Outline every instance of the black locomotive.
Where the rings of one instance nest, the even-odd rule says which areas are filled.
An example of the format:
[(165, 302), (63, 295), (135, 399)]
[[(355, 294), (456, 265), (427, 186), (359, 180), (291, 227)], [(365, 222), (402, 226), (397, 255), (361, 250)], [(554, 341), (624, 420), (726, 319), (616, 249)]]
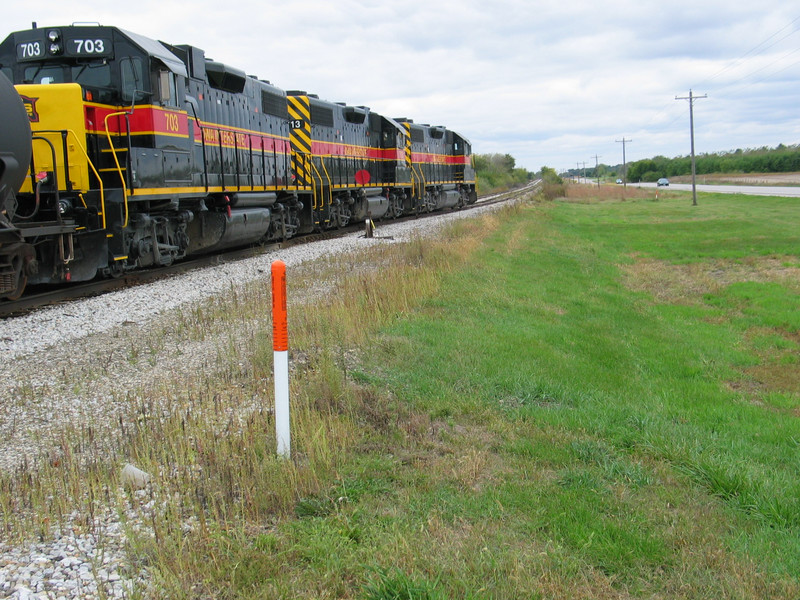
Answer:
[(135, 268), (169, 264), (186, 256), (343, 226), (349, 223), (459, 206), (476, 201), (470, 142), (448, 129), (383, 117), (366, 107), (327, 102), (301, 91), (288, 92), (222, 63), (209, 60), (198, 47), (162, 43), (112, 26), (35, 27), (29, 30), (10, 34), (0, 45), (0, 71), (14, 84), (21, 100), (1, 86), (0, 159), (0, 299), (20, 296), (26, 284), (90, 280), (98, 275), (117, 276)]

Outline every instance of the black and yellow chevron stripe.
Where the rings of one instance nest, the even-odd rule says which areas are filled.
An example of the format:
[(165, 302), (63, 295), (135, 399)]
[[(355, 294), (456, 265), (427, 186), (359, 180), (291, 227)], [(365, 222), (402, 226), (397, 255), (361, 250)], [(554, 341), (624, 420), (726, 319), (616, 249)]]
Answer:
[(410, 123), (404, 122), (403, 124), (405, 128), (406, 132), (405, 147), (405, 157), (407, 166), (412, 167), (412, 161)]
[(290, 142), (292, 157), (292, 169), (298, 185), (305, 186), (310, 185), (311, 181), (308, 165), (311, 159), (312, 148), (311, 142), (310, 104), (308, 96), (287, 96), (291, 131), (290, 136)]

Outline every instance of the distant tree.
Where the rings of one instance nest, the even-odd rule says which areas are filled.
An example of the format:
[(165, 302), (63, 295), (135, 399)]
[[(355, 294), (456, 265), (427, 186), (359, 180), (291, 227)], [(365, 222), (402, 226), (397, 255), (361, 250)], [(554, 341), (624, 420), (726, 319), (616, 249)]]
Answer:
[(546, 183), (555, 183), (559, 184), (564, 183), (562, 179), (557, 173), (555, 169), (544, 166), (540, 170), (541, 179)]
[(473, 165), (476, 171), (480, 172), (483, 171), (485, 172), (488, 168), (490, 163), (489, 162), (488, 155), (477, 154), (473, 156)]
[(566, 196), (566, 191), (564, 183), (562, 179), (555, 170), (544, 165), (541, 169), (540, 174), (542, 181), (541, 195), (548, 200)]
[(509, 154), (477, 154), (473, 156), (473, 164), (477, 174), (480, 193), (488, 193), (505, 190), (523, 185), (532, 179), (533, 174), (525, 169), (517, 168), (515, 158)]

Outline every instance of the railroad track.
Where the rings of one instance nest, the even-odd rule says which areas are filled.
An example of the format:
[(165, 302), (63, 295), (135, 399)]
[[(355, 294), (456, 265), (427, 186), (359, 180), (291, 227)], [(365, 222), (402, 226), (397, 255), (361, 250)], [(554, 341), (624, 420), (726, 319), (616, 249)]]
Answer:
[[(228, 263), (303, 244), (316, 243), (321, 242), (364, 230), (364, 223), (343, 228), (301, 236), (279, 243), (267, 244), (236, 249), (220, 254), (204, 255), (181, 261), (168, 266), (134, 271), (118, 278), (98, 279), (83, 283), (73, 284), (45, 289), (30, 285), (30, 292), (18, 300), (0, 302), (0, 318), (19, 317), (43, 307), (83, 298), (95, 296), (130, 287), (145, 284), (200, 268)], [(529, 186), (508, 192), (485, 197), (474, 204), (456, 210), (467, 211), (519, 198), (534, 191), (537, 184), (535, 182)], [(441, 211), (434, 213), (423, 213), (377, 223), (378, 233), (382, 224), (397, 223), (420, 218), (434, 218), (445, 213)], [(381, 237), (379, 232), (375, 237)]]

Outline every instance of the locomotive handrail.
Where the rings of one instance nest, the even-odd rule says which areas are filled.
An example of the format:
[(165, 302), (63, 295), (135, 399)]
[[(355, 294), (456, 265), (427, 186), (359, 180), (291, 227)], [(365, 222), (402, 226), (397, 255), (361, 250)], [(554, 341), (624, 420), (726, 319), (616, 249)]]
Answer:
[[(208, 177), (207, 160), (204, 128), (197, 115), (196, 108), (196, 100), (192, 97), (191, 101), (187, 101), (192, 110), (194, 121), (200, 131), (200, 135), (203, 161), (203, 169), (204, 181), (206, 192), (208, 192), (209, 186)], [(187, 99), (191, 97), (187, 96)]]
[(320, 156), (321, 165), (322, 167), (328, 182), (329, 200), (328, 204), (332, 206), (333, 185), (332, 180), (326, 166), (324, 162), (324, 157)]
[[(99, 173), (92, 162), (86, 149), (81, 142), (79, 137), (72, 129), (68, 129), (64, 130), (37, 130), (33, 133), (41, 134), (42, 133), (57, 133), (62, 134), (66, 132), (68, 136), (72, 136), (86, 159), (88, 165), (98, 180), (100, 192), (101, 212), (103, 229), (106, 229), (106, 225), (104, 189), (102, 180)], [(68, 157), (65, 155), (65, 162), (68, 162)], [(56, 172), (54, 164), (54, 177)]]
[[(32, 219), (38, 214), (40, 207), (40, 190), (41, 182), (37, 180), (35, 169), (35, 156), (32, 151), (31, 155), (29, 171), (31, 176), (31, 184), (35, 200), (34, 209), (30, 215), (21, 215), (16, 211), (13, 218), (26, 221)], [(55, 200), (57, 205), (59, 200), (58, 175), (56, 167), (57, 159), (54, 145), (49, 139), (32, 134), (32, 148), (35, 141), (44, 141), (50, 148), (50, 152), (54, 167), (53, 170), (53, 185), (55, 192)]]
[(216, 137), (217, 145), (219, 149), (220, 167), (220, 185), (222, 193), (225, 193), (226, 189), (225, 178), (225, 157), (224, 153), (222, 137), (221, 133), (222, 129), (222, 125), (218, 127), (212, 128), (216, 133)]
[(423, 168), (422, 164), (418, 164), (417, 167), (419, 169), (420, 179), (422, 187), (422, 191), (424, 192), (427, 186), (427, 182)]
[[(106, 116), (104, 122), (106, 135), (108, 139), (109, 145), (112, 151), (111, 153), (117, 168), (122, 186), (125, 218), (122, 227), (127, 228), (129, 218), (128, 201), (128, 194), (126, 182), (121, 169), (117, 155), (117, 151), (112, 141), (108, 123), (109, 118), (116, 116), (127, 115), (131, 114), (127, 111), (121, 111), (119, 112), (111, 113)], [(105, 229), (105, 211), (103, 206), (103, 225)], [(102, 181), (101, 183), (101, 197), (102, 195)]]
[[(315, 210), (321, 209), (324, 205), (324, 198), (322, 206), (318, 206), (317, 189), (316, 185), (312, 185), (312, 191), (313, 195), (312, 196), (313, 201), (312, 204), (312, 208)], [(313, 161), (313, 155), (311, 160), (307, 162), (311, 165), (314, 173), (319, 178), (320, 188), (322, 187), (323, 182), (323, 178)], [(316, 184), (316, 177), (315, 182)]]
[(240, 172), (239, 155), (239, 150), (237, 136), (235, 132), (233, 133), (234, 155), (234, 162), (235, 176), (236, 186), (237, 190), (241, 190)]
[(266, 150), (264, 142), (265, 138), (264, 136), (259, 136), (261, 148), (260, 156), (261, 160), (261, 183), (265, 190), (267, 188), (267, 175), (266, 154)]
[(253, 149), (252, 136), (248, 134), (249, 160), (249, 165), (250, 169), (249, 174), (249, 179), (251, 191), (254, 191), (255, 187), (255, 183), (253, 173), (254, 173), (253, 160)]
[(411, 175), (412, 197), (413, 197), (416, 192), (418, 184), (418, 180), (416, 172), (415, 173), (413, 162), (410, 166)]
[(106, 230), (106, 223), (105, 200), (103, 183), (99, 173), (92, 162), (87, 151), (76, 134), (73, 130), (67, 130), (69, 134), (73, 136), (82, 152), (86, 158), (88, 164), (98, 181), (100, 194), (100, 199), (102, 222), (103, 229)]
[(422, 201), (427, 184), (421, 164), (417, 163), (416, 165), (412, 162), (412, 174), (415, 174), (415, 165), (418, 170), (418, 175), (419, 189), (419, 197)]

